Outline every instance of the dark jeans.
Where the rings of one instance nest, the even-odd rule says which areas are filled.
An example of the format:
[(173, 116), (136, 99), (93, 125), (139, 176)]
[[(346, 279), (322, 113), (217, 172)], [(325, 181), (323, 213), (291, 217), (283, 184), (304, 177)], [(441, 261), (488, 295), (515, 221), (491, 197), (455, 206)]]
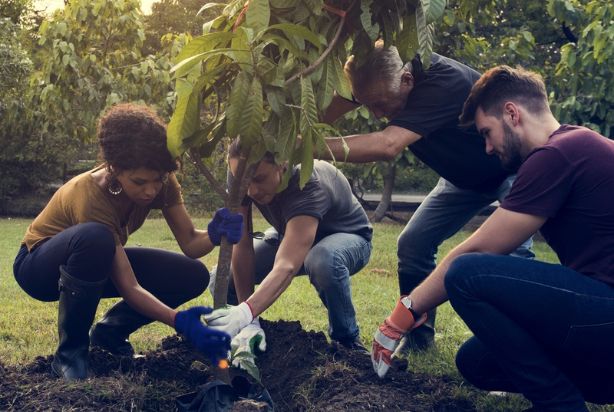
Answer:
[[(115, 251), (115, 242), (110, 230), (104, 225), (91, 222), (73, 226), (63, 231), (36, 247), (29, 254), (25, 246), (21, 247), (14, 263), (14, 275), (21, 288), (34, 298), (43, 301), (54, 301), (59, 299), (58, 282), (60, 274), (59, 266), (63, 264), (70, 275), (82, 280), (89, 281), (109, 279), (104, 290), (103, 297), (118, 297), (119, 293), (109, 278), (111, 266)], [(205, 266), (198, 260), (189, 258), (181, 254), (156, 249), (127, 247), (125, 250), (139, 284), (169, 306), (175, 307), (202, 294), (208, 284), (209, 274)]]
[(446, 275), (445, 284), (451, 304), (475, 335), (462, 346), (457, 355), (457, 366), (466, 379), (479, 388), (522, 393), (538, 410), (555, 411), (586, 411), (585, 400), (597, 403), (614, 403), (614, 287), (590, 278), (559, 264), (551, 264), (515, 257), (473, 253), (461, 256), (453, 261)]

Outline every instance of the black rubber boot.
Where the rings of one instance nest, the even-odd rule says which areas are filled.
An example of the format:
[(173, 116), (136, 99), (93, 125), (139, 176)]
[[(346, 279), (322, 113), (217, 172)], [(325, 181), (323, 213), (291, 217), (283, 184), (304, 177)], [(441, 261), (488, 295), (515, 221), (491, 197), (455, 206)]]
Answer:
[(123, 300), (116, 304), (104, 315), (103, 319), (96, 323), (92, 328), (90, 332), (90, 337), (91, 345), (99, 347), (115, 355), (131, 357), (135, 354), (134, 350), (128, 339), (130, 334), (145, 325), (152, 322), (152, 320), (142, 315), (133, 309)]
[(85, 379), (88, 375), (88, 363), (89, 341), (88, 331), (93, 321), (102, 293), (106, 280), (95, 282), (84, 281), (76, 278), (67, 273), (64, 266), (60, 266), (59, 292), (60, 290), (58, 320), (59, 344), (51, 366), (54, 374), (67, 380)]

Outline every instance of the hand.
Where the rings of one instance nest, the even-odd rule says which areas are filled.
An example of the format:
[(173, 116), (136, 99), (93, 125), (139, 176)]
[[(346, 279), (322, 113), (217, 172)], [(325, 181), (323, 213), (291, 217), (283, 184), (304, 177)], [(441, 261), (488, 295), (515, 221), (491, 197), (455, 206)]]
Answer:
[[(240, 331), (231, 341), (231, 350), (234, 355), (232, 361), (233, 366), (245, 369), (241, 363), (241, 359), (249, 358), (253, 361), (255, 358), (255, 349), (257, 348), (260, 352), (264, 352), (266, 349), (266, 341), (265, 334), (260, 325), (258, 318), (255, 318), (252, 322)], [(237, 357), (238, 354), (242, 354)]]
[(251, 323), (254, 318), (251, 310), (249, 306), (246, 302), (243, 302), (237, 306), (229, 306), (215, 310), (204, 317), (208, 325), (216, 329), (226, 332), (233, 338), (244, 328)]
[(207, 355), (213, 364), (216, 365), (220, 359), (225, 359), (230, 349), (230, 344), (231, 338), (227, 333), (207, 327), (201, 321), (201, 316), (212, 312), (211, 308), (201, 306), (197, 306), (189, 309), (177, 312), (175, 319), (175, 327), (176, 331), (187, 338), (198, 350)]
[(222, 236), (225, 236), (230, 243), (235, 244), (239, 242), (242, 234), (243, 218), (241, 214), (232, 212), (226, 208), (221, 208), (216, 211), (214, 217), (208, 225), (208, 230), (207, 230), (209, 238), (214, 245), (218, 246), (220, 245)]
[(416, 322), (411, 312), (399, 301), (391, 314), (379, 327), (375, 334), (372, 346), (371, 357), (373, 368), (381, 379), (385, 376), (391, 365), (393, 355), (400, 343), (401, 338), (409, 331), (416, 328), (424, 323), (427, 317), (426, 313), (422, 314)]

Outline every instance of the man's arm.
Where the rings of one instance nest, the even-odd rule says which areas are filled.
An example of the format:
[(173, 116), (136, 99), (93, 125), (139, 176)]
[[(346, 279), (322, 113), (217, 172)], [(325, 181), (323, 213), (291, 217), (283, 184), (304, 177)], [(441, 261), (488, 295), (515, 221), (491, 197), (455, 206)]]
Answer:
[[(317, 153), (316, 156), (321, 159), (330, 160), (344, 161), (356, 163), (361, 163), (384, 160), (392, 160), (408, 146), (421, 138), (421, 136), (407, 129), (396, 126), (388, 126), (384, 130), (365, 134), (356, 135), (352, 135), (340, 138), (326, 138), (325, 142), (330, 151), (324, 151), (324, 153)], [(344, 149), (344, 140), (350, 150), (346, 157)]]
[(257, 290), (247, 301), (251, 309), (254, 318), (260, 314), (276, 301), (276, 300), (290, 284), (294, 276), (301, 267), (307, 255), (313, 244), (319, 222), (317, 218), (310, 216), (303, 215), (294, 217), (288, 221), (283, 239), (275, 257), (275, 261), (271, 271), (262, 282)]
[(394, 309), (379, 327), (375, 333), (371, 353), (371, 358), (374, 369), (380, 378), (385, 376), (392, 363), (392, 357), (404, 334), (422, 324), (426, 319), (426, 313), (448, 299), (444, 283), (444, 279), (452, 261), (457, 257), (465, 253), (476, 252), (498, 254), (508, 254), (534, 233), (543, 225), (546, 218), (509, 211), (499, 207), (491, 216), (473, 235), (450, 252), (422, 284), (412, 291), (409, 297), (411, 304), (411, 309), (407, 306), (408, 302), (403, 298), (398, 301)]
[(331, 102), (322, 117), (322, 121), (325, 123), (331, 124), (335, 121), (340, 117), (349, 112), (360, 106), (360, 104), (344, 98), (339, 95), (335, 93)]
[(481, 227), (466, 240), (455, 248), (448, 254), (423, 283), (416, 288), (410, 295), (414, 310), (419, 313), (424, 313), (434, 308), (448, 299), (444, 284), (444, 278), (452, 261), (462, 254), (475, 252), (482, 253), (489, 253), (503, 255), (510, 253), (536, 232), (544, 223), (547, 218), (515, 212), (498, 207), (489, 218), (483, 223)]

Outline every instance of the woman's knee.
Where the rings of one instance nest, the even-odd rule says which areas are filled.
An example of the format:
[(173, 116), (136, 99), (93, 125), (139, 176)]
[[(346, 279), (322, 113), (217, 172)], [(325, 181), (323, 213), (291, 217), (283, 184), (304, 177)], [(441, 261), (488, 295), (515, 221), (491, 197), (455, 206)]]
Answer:
[(76, 233), (72, 236), (75, 241), (75, 247), (84, 251), (89, 250), (93, 252), (98, 256), (108, 256), (112, 258), (115, 252), (115, 239), (110, 228), (103, 224), (95, 222), (88, 222), (74, 226), (73, 229)]
[(209, 272), (205, 265), (199, 259), (191, 259), (191, 262), (186, 262), (186, 270), (183, 274), (188, 278), (185, 282), (186, 288), (192, 299), (199, 296), (205, 291), (209, 284), (210, 278)]

